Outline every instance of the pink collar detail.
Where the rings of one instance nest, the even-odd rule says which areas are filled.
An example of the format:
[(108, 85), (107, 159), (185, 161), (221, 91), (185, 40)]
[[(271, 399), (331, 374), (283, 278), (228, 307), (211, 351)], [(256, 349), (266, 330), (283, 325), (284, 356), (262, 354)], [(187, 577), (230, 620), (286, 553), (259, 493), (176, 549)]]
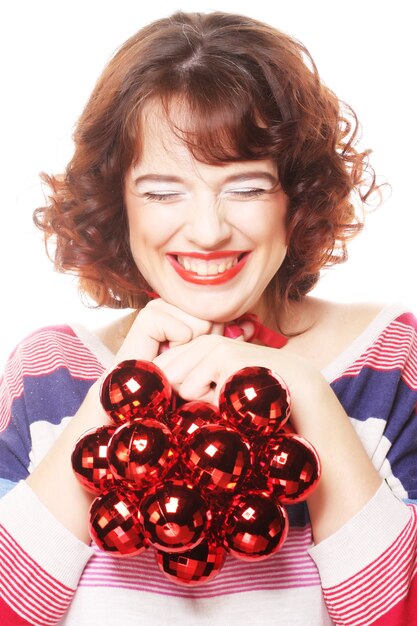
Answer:
[(241, 324), (248, 321), (253, 328), (253, 334), (246, 340), (250, 342), (257, 340), (266, 346), (276, 348), (281, 348), (287, 344), (288, 338), (282, 334), (274, 331), (263, 325), (255, 314), (245, 314), (229, 324), (225, 325), (224, 333), (224, 337), (235, 338), (245, 333), (240, 325)]

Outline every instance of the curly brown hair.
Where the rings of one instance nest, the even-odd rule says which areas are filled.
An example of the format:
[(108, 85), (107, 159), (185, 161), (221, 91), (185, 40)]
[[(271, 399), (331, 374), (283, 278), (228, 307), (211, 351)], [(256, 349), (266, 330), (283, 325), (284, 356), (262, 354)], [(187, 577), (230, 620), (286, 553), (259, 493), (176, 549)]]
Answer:
[(190, 122), (187, 129), (174, 128), (198, 160), (212, 164), (271, 158), (276, 162), (281, 185), (288, 197), (288, 253), (281, 267), (269, 285), (266, 294), (271, 304), (301, 298), (316, 284), (321, 268), (347, 260), (346, 244), (363, 226), (357, 212), (377, 188), (374, 172), (368, 163), (368, 152), (355, 149), (358, 125), (355, 113), (322, 83), (310, 54), (302, 44), (282, 32), (251, 18), (219, 12), (204, 14), (179, 12), (170, 17), (153, 22), (133, 36), (118, 50), (103, 72), (77, 124), (74, 135), (75, 153), (64, 174), (57, 176), (42, 175), (51, 192), (47, 206), (38, 208), (34, 214), (35, 223), (43, 231), (47, 242), (52, 238), (56, 244), (52, 253), (57, 270), (78, 274), (81, 290), (100, 306), (139, 308), (149, 299), (149, 288), (132, 260), (123, 195), (126, 171), (140, 158), (142, 112), (147, 101), (160, 99), (169, 118), (169, 102), (183, 100), (190, 112)]

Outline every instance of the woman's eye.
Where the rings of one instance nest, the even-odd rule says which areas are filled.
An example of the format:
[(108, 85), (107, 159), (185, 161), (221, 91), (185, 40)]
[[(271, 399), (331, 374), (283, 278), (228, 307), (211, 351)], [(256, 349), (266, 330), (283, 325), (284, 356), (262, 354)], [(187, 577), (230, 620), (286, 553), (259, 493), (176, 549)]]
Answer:
[(228, 193), (234, 196), (247, 199), (252, 198), (258, 197), (268, 192), (267, 190), (259, 188), (243, 188), (241, 189), (233, 189), (228, 191)]
[(176, 192), (147, 192), (142, 195), (148, 200), (158, 202), (171, 201), (176, 199), (179, 198), (180, 194)]

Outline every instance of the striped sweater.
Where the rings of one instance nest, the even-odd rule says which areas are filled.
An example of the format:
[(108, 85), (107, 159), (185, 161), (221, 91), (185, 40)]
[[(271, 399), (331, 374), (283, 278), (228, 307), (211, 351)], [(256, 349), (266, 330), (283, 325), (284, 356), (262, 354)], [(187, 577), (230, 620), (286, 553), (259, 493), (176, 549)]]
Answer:
[(323, 371), (346, 411), (375, 466), (385, 481), (367, 505), (332, 536), (313, 546), (306, 503), (288, 507), (291, 525), (288, 537), (279, 554), (257, 563), (246, 563), (230, 557), (217, 578), (199, 587), (190, 588), (174, 585), (158, 571), (153, 550), (125, 559), (110, 556), (78, 541), (44, 507), (24, 481), (77, 410), (91, 384), (113, 361), (113, 356), (92, 334), (80, 327), (59, 326), (41, 329), (24, 340), (12, 354), (1, 382), (0, 409), (0, 543), (0, 625), (5, 626), (35, 625), (96, 626), (143, 625), (227, 625), (324, 626), (332, 624), (351, 626), (410, 626), (417, 623), (417, 585), (415, 576), (417, 529), (417, 420), (415, 415), (417, 398), (417, 320), (397, 305), (385, 308), (351, 346)]

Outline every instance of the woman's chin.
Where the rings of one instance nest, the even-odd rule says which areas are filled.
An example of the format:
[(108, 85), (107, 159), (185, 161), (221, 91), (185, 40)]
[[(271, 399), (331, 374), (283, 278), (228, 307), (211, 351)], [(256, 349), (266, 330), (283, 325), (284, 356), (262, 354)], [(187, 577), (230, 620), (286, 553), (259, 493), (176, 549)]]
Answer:
[(204, 302), (202, 298), (200, 302), (191, 302), (175, 300), (170, 300), (171, 303), (190, 315), (202, 319), (215, 323), (227, 323), (236, 319), (248, 311), (248, 307), (241, 302), (240, 305), (231, 307), (225, 307), (223, 303), (216, 304), (214, 301)]

